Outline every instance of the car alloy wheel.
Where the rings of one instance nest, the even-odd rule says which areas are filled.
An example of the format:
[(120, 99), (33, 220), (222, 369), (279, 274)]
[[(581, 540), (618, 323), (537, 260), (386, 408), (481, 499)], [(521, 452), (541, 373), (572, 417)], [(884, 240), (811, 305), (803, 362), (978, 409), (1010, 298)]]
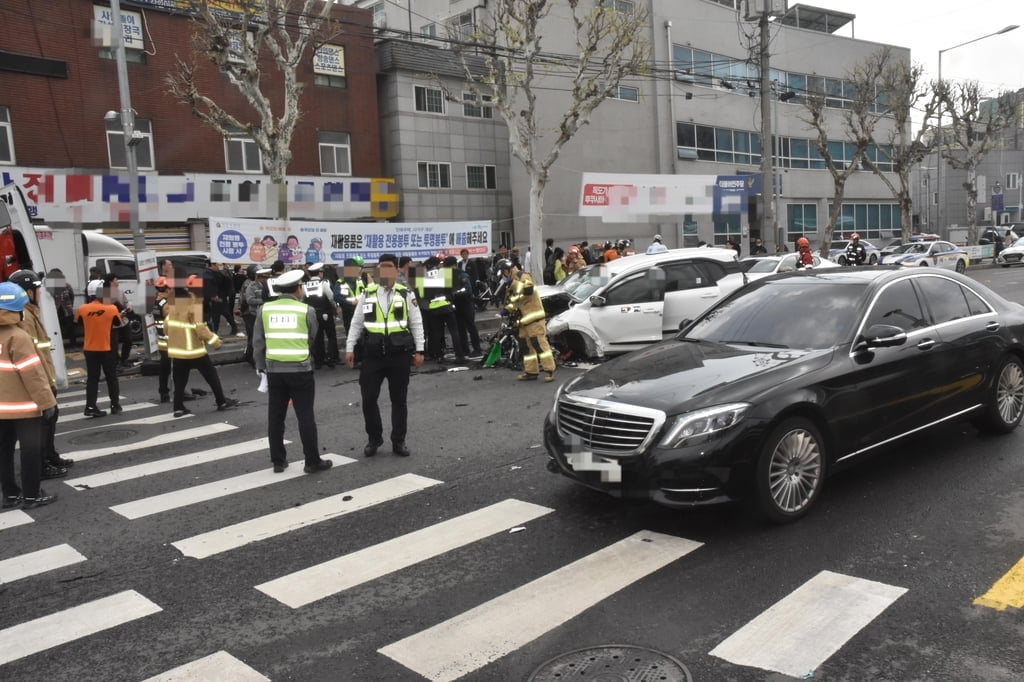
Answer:
[(965, 272), (966, 268), (965, 262), (962, 259), (957, 261), (955, 268), (956, 272), (961, 274)]
[(979, 425), (985, 431), (1000, 434), (1011, 432), (1018, 426), (1024, 414), (1024, 366), (1016, 356), (1006, 357), (999, 371), (985, 416)]
[(767, 439), (758, 462), (756, 488), (759, 509), (771, 522), (784, 523), (793, 521), (805, 515), (819, 495), (823, 484), (825, 460), (823, 440), (816, 426), (807, 419), (795, 418), (781, 423)]

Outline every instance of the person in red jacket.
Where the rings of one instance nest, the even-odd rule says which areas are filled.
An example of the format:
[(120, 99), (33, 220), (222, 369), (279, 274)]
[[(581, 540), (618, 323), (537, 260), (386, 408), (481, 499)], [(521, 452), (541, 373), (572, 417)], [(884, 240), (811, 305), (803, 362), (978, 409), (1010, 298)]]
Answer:
[[(0, 487), (2, 491), (2, 508), (10, 508), (20, 505), (26, 509), (48, 504), (56, 500), (56, 495), (47, 495), (40, 487), (42, 436), (44, 419), (54, 419), (56, 411), (56, 399), (50, 387), (50, 381), (31, 336), (17, 326), (29, 297), (19, 285), (3, 281), (0, 285)], [(20, 443), (21, 487), (15, 479), (14, 452), (16, 443)]]

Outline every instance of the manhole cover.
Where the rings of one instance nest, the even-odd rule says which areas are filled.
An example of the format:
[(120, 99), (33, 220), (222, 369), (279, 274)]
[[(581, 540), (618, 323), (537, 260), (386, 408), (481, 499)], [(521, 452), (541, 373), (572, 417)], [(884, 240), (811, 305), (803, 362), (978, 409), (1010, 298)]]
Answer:
[(138, 431), (127, 429), (104, 429), (95, 431), (75, 437), (68, 441), (73, 445), (84, 445), (103, 444), (114, 441), (130, 438), (137, 435)]
[(576, 650), (552, 658), (537, 668), (529, 678), (529, 682), (546, 682), (582, 678), (596, 682), (693, 682), (690, 673), (680, 661), (666, 654), (642, 647), (623, 645), (607, 645)]

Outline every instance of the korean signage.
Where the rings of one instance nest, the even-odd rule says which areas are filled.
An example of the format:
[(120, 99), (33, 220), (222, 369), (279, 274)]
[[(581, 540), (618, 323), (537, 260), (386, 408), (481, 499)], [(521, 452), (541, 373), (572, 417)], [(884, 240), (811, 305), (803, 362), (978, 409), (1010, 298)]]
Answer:
[(669, 175), (594, 173), (586, 172), (583, 176), (579, 215), (600, 217), (606, 221), (634, 220), (657, 215), (709, 214), (712, 210), (712, 200), (718, 177), (713, 175)]
[(325, 44), (316, 49), (313, 56), (314, 73), (332, 76), (345, 76), (345, 60), (344, 47), (335, 45)]
[[(142, 14), (138, 12), (122, 10), (121, 15), (125, 49), (144, 50)], [(94, 5), (94, 36), (104, 47), (112, 47), (114, 39), (112, 32), (114, 23), (112, 11), (110, 7)]]
[(210, 255), (215, 262), (271, 265), (276, 259), (290, 265), (311, 262), (343, 264), (345, 260), (358, 255), (368, 262), (375, 262), (382, 253), (408, 256), (418, 261), (437, 254), (459, 256), (461, 249), (467, 249), (472, 257), (485, 257), (491, 254), (491, 222), (487, 220), (431, 223), (405, 223), (333, 222), (262, 220), (209, 217)]

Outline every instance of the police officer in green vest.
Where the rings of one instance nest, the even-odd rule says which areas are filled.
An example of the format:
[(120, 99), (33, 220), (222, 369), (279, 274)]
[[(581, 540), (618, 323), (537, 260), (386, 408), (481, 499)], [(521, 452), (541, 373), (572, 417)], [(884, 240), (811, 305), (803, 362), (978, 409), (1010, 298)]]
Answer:
[(418, 368), (423, 364), (424, 340), (422, 318), (414, 293), (404, 285), (396, 283), (398, 259), (394, 254), (383, 254), (379, 257), (377, 282), (367, 286), (360, 296), (354, 313), (346, 342), (346, 364), (354, 369), (356, 341), (363, 337), (363, 353), (360, 374), (361, 401), (368, 442), (364, 449), (364, 456), (372, 457), (383, 443), (383, 428), (379, 407), (377, 403), (383, 381), (388, 380), (391, 405), (391, 431), (392, 451), (399, 456), (410, 456), (410, 451), (406, 444), (407, 424), (407, 391), (411, 373), (410, 364)]
[(319, 455), (318, 436), (314, 415), (315, 383), (310, 349), (317, 333), (317, 317), (313, 308), (300, 300), (303, 275), (302, 270), (291, 270), (274, 279), (273, 288), (279, 297), (263, 304), (255, 324), (253, 344), (256, 367), (260, 374), (266, 373), (268, 388), (268, 436), (270, 452), (274, 473), (282, 473), (288, 465), (284, 440), (285, 421), (289, 400), (292, 403), (299, 426), (299, 432), (305, 460), (304, 472), (314, 473), (328, 469), (332, 466), (331, 460), (322, 460)]

